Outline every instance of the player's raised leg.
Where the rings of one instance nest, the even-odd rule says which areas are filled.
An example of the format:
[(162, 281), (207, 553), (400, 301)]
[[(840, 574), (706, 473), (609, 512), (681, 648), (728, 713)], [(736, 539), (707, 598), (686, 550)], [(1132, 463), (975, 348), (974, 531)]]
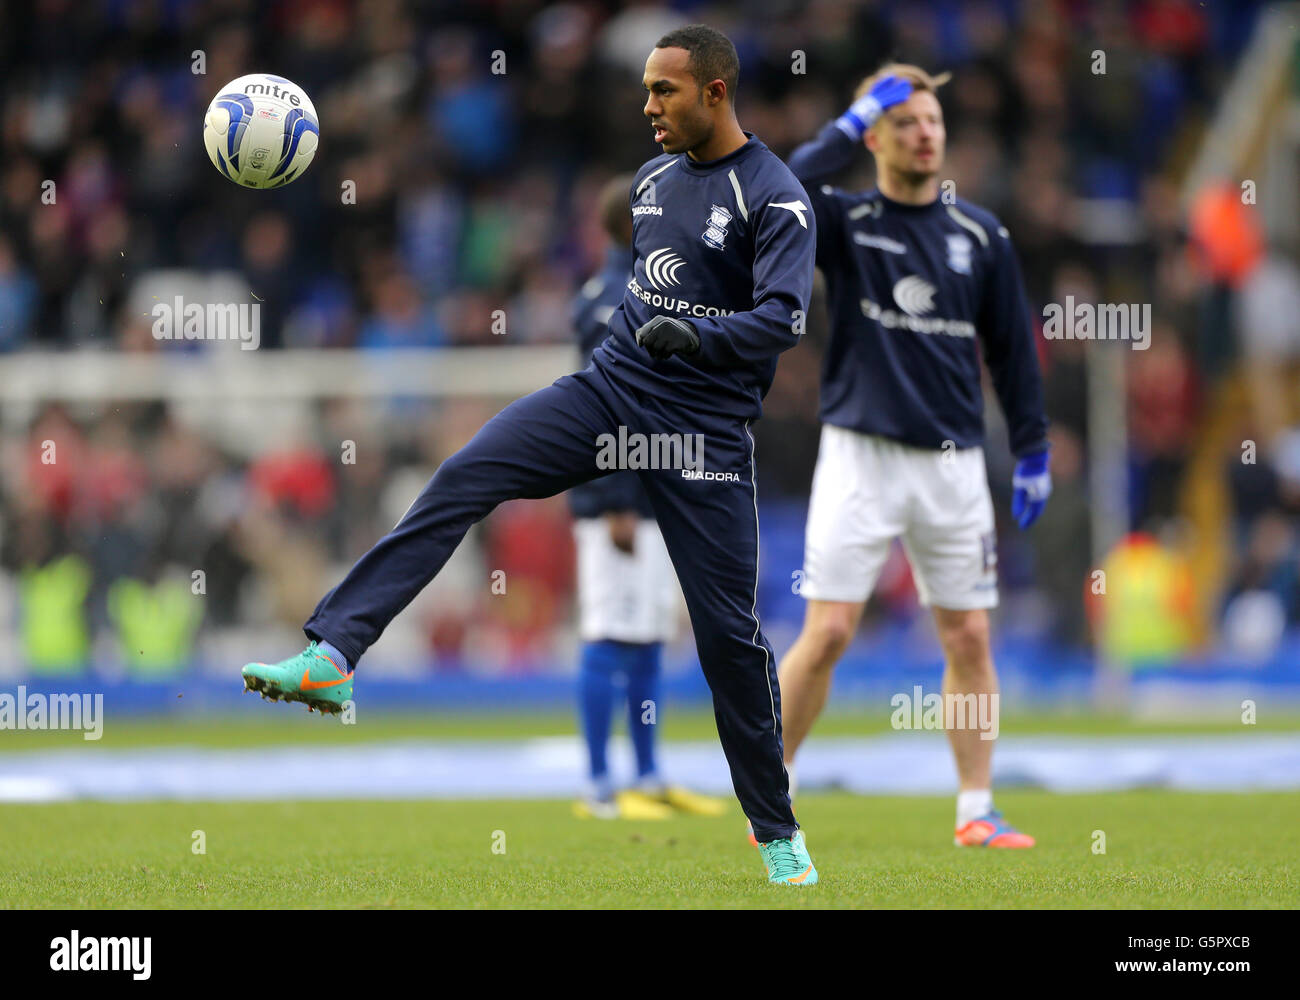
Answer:
[(357, 562), (341, 583), (324, 596), (303, 629), (312, 643), (299, 655), (275, 664), (249, 663), (242, 669), (246, 687), (273, 698), (305, 702), (310, 707), (336, 713), (351, 695), (353, 667), (393, 618), (435, 577), (471, 526), (507, 499), (547, 497), (603, 474), (596, 466), (597, 438), (615, 425), (610, 413), (579, 372), (516, 401), (492, 418), (466, 446), (446, 460), (397, 525)]
[(712, 691), (717, 727), (737, 796), (751, 824), (772, 883), (812, 885), (818, 877), (792, 812), (782, 751), (781, 702), (773, 650), (761, 629), (756, 606), (759, 539), (753, 445), (747, 422), (723, 417), (713, 421), (683, 412), (660, 411), (662, 425), (645, 429), (654, 433), (712, 423), (713, 431), (703, 434), (699, 468), (646, 471), (641, 474), (685, 596), (704, 673)]

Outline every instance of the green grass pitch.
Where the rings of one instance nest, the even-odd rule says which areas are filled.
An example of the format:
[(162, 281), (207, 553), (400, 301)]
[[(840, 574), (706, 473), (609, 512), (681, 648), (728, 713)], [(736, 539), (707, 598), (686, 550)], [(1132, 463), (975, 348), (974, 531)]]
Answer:
[[(1293, 850), (1300, 800), (1295, 794), (1200, 794), (1153, 792), (1059, 796), (1036, 792), (1007, 792), (998, 801), (1015, 821), (1040, 839), (1031, 851), (986, 851), (951, 846), (951, 799), (812, 795), (801, 798), (798, 811), (823, 882), (811, 888), (768, 887), (757, 852), (746, 843), (740, 811), (724, 819), (683, 818), (653, 823), (584, 821), (573, 818), (566, 802), (75, 803), (0, 807), (0, 906), (25, 908), (540, 907), (1134, 908), (1295, 908), (1300, 905), (1300, 865)], [(1093, 854), (1094, 829), (1106, 832), (1106, 854)], [(191, 852), (195, 830), (204, 831), (206, 855)]]
[[(117, 749), (170, 745), (225, 747), (318, 744), (340, 745), (397, 740), (503, 740), (574, 735), (577, 731), (576, 713), (546, 709), (530, 711), (478, 711), (366, 715), (364, 701), (357, 725), (345, 726), (335, 719), (307, 713), (299, 706), (269, 706), (250, 696), (247, 712), (232, 716), (185, 716), (107, 721), (100, 740), (91, 744), (72, 732), (0, 730), (0, 754), (59, 749), (112, 748)], [(1256, 724), (1245, 728), (1240, 721), (1240, 706), (1229, 698), (1216, 714), (1189, 718), (1138, 718), (1082, 712), (1007, 710), (1001, 714), (1002, 735), (1039, 735), (1135, 737), (1157, 735), (1276, 733), (1300, 733), (1300, 714), (1293, 711), (1262, 711)], [(889, 707), (833, 707), (819, 719), (813, 737), (875, 736), (891, 732)], [(672, 709), (659, 721), (661, 740), (717, 740), (713, 713), (698, 708)]]
[[(1036, 791), (1001, 791), (998, 803), (1015, 823), (1038, 838), (1039, 846), (1026, 852), (953, 848), (951, 797), (864, 797), (835, 793), (801, 795), (797, 810), (823, 881), (812, 888), (768, 887), (757, 852), (747, 844), (738, 805), (726, 818), (634, 823), (577, 820), (564, 801), (422, 801), (73, 803), (0, 806), (0, 908), (412, 907), (843, 908), (1300, 908), (1300, 866), (1293, 832), (1300, 827), (1300, 796), (1293, 793), (1198, 794), (1150, 790), (1107, 794), (1057, 795)], [(514, 738), (573, 730), (561, 717), (446, 725), (415, 719), (331, 733), (327, 719), (301, 725), (278, 716), (239, 723), (142, 724), (106, 730), (103, 745), (136, 746), (153, 744), (256, 745), (276, 733), (293, 743), (376, 738)], [(5, 739), (0, 752), (70, 745), (70, 734), (50, 733), (20, 745)], [(679, 717), (672, 738), (704, 736), (709, 720)], [(1132, 732), (1129, 726), (1057, 723), (1055, 731)], [(202, 831), (207, 853), (193, 853), (194, 831)], [(1095, 830), (1105, 834), (1105, 853), (1094, 853)], [(850, 722), (826, 725), (825, 732), (849, 732)]]

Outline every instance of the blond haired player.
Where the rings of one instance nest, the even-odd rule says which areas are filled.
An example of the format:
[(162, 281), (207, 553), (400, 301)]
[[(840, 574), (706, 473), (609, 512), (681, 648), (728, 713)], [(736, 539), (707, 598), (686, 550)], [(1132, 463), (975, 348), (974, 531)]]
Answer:
[[(826, 700), (834, 666), (853, 636), (894, 538), (901, 538), (923, 603), (931, 608), (945, 660), (943, 694), (988, 698), (998, 690), (990, 649), (988, 609), (997, 604), (994, 516), (984, 464), (980, 354), (987, 364), (1008, 423), (1015, 465), (1012, 512), (1023, 530), (1037, 518), (1051, 490), (1040, 374), (1022, 279), (1008, 232), (992, 214), (959, 198), (939, 197), (946, 136), (937, 88), (947, 80), (910, 65), (890, 63), (861, 83), (851, 108), (792, 154), (789, 166), (810, 193), (817, 220), (817, 263), (826, 276), (833, 331), (823, 368), (820, 415), (823, 428), (808, 518), (802, 595), (808, 600), (803, 630), (779, 666), (784, 722), (784, 752), (794, 791), (794, 757)], [(959, 780), (955, 841), (960, 846), (1031, 847), (1035, 841), (1009, 825), (993, 807), (990, 772), (993, 742), (970, 715), (964, 727), (947, 726)], [(860, 194), (818, 185), (850, 164), (863, 145), (876, 161), (877, 188)]]

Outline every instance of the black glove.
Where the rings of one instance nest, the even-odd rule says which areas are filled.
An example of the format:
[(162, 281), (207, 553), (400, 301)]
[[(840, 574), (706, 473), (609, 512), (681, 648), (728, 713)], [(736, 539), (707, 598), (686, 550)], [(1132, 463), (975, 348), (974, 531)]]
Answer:
[(664, 315), (657, 315), (637, 330), (636, 337), (638, 345), (646, 349), (651, 356), (658, 360), (666, 360), (675, 354), (692, 355), (699, 351), (699, 336), (689, 322)]

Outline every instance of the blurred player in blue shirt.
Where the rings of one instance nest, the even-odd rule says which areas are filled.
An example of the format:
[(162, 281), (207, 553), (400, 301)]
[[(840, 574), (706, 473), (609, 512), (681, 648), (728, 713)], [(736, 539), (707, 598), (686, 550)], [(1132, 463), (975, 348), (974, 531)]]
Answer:
[[(834, 666), (851, 639), (895, 537), (903, 542), (923, 605), (931, 606), (945, 658), (944, 689), (945, 722), (959, 777), (955, 842), (960, 846), (1031, 847), (1034, 840), (1010, 826), (992, 806), (991, 759), (996, 727), (997, 679), (990, 651), (988, 609), (997, 605), (995, 526), (983, 455), (981, 352), (1007, 419), (1016, 462), (1012, 511), (1022, 530), (1037, 518), (1051, 490), (1041, 379), (1022, 279), (1008, 232), (990, 212), (939, 189), (946, 135), (937, 89), (944, 81), (918, 67), (892, 63), (864, 80), (850, 109), (792, 154), (789, 166), (809, 191), (818, 227), (817, 263), (826, 276), (832, 335), (824, 360), (820, 412), (823, 428), (808, 517), (802, 594), (808, 601), (803, 631), (780, 665), (787, 767), (793, 776), (793, 758), (825, 702)], [(866, 192), (847, 192), (821, 183), (849, 165), (864, 145), (875, 159), (878, 187)]]
[[(577, 552), (579, 631), (583, 644), (579, 677), (579, 712), (588, 753), (590, 782), (587, 797), (575, 804), (575, 813), (582, 818), (664, 819), (679, 811), (714, 816), (726, 812), (722, 802), (664, 782), (656, 761), (656, 734), (661, 715), (658, 689), (663, 643), (675, 637), (681, 599), (672, 564), (649, 500), (634, 471), (624, 470), (573, 488), (569, 493)], [(599, 211), (609, 242), (602, 268), (585, 283), (575, 301), (573, 321), (584, 365), (609, 334), (608, 325), (633, 276), (632, 225), (629, 197), (634, 177), (629, 174), (613, 178), (601, 192)], [(608, 770), (607, 751), (618, 679), (626, 690), (628, 728), (636, 759), (637, 785), (616, 793)]]

